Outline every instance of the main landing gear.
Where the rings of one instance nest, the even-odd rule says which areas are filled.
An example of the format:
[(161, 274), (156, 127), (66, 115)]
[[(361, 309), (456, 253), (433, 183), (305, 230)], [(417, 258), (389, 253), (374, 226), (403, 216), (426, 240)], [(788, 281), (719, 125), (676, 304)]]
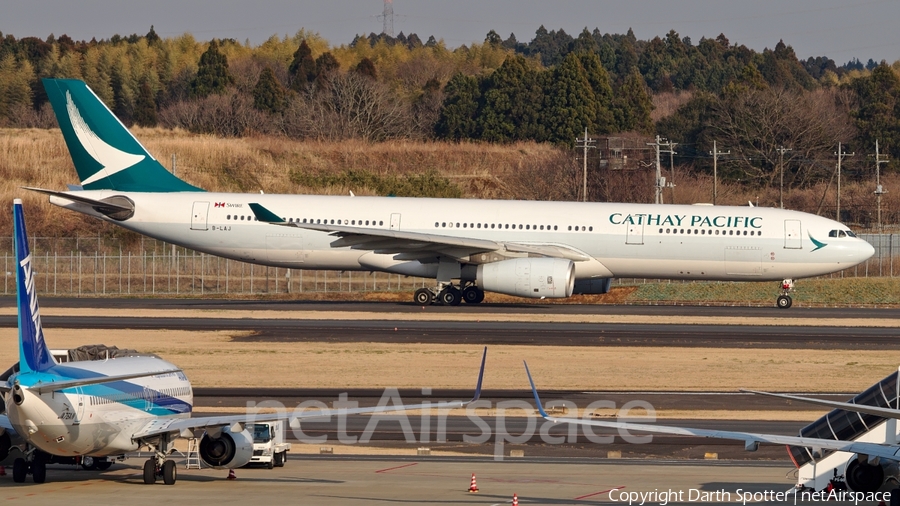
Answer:
[(447, 284), (442, 284), (433, 289), (425, 288), (421, 288), (415, 291), (414, 296), (414, 303), (424, 305), (430, 305), (434, 303), (451, 306), (457, 306), (463, 301), (469, 304), (476, 304), (484, 301), (484, 291), (473, 284), (469, 284), (461, 289), (449, 283)]
[(46, 455), (38, 451), (33, 451), (24, 458), (16, 458), (13, 463), (13, 481), (16, 483), (24, 483), (28, 474), (31, 474), (34, 483), (39, 484), (46, 482)]
[(794, 281), (791, 279), (786, 279), (782, 281), (781, 288), (781, 295), (777, 298), (776, 303), (777, 307), (782, 309), (786, 309), (792, 307), (792, 299), (789, 294), (794, 285)]

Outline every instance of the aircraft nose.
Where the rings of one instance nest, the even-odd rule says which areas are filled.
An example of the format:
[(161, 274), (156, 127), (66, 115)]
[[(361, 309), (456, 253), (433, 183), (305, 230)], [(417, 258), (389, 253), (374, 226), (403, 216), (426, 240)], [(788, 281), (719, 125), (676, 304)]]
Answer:
[(865, 261), (874, 256), (875, 250), (873, 246), (867, 241), (860, 239), (858, 243), (857, 249), (859, 261), (860, 263)]

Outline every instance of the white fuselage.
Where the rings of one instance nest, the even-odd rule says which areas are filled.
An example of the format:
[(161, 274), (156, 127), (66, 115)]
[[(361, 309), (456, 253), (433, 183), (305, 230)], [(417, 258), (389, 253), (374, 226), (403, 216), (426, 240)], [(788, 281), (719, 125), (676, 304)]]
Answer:
[[(435, 278), (437, 265), (396, 259), (392, 255), (329, 245), (337, 238), (322, 232), (255, 222), (248, 203), (257, 203), (285, 219), (299, 222), (394, 230), (497, 241), (562, 246), (585, 253), (592, 260), (575, 262), (576, 279), (619, 277), (758, 281), (817, 276), (851, 267), (873, 256), (872, 246), (860, 239), (845, 235), (847, 227), (835, 221), (801, 212), (770, 208), (693, 205), (670, 205), (334, 196), (277, 195), (219, 193), (144, 193), (98, 190), (77, 193), (96, 200), (118, 195), (126, 196), (135, 203), (134, 216), (124, 221), (115, 221), (94, 211), (90, 206), (51, 196), (54, 204), (89, 214), (151, 237), (218, 256), (265, 265), (302, 269), (373, 270)], [(462, 262), (484, 263), (476, 257)]]
[[(9, 419), (15, 430), (37, 448), (53, 455), (66, 456), (88, 455), (102, 457), (137, 450), (139, 445), (131, 439), (133, 434), (151, 422), (161, 423), (168, 419), (191, 417), (192, 391), (190, 383), (181, 371), (139, 378), (65, 389), (61, 391), (38, 393), (24, 388), (21, 392), (25, 399), (18, 405), (7, 395), (6, 403)], [(101, 375), (112, 376), (148, 371), (177, 370), (175, 366), (158, 358), (141, 356), (116, 358), (103, 361), (70, 362), (57, 365), (45, 372), (30, 372), (13, 379), (26, 385)]]

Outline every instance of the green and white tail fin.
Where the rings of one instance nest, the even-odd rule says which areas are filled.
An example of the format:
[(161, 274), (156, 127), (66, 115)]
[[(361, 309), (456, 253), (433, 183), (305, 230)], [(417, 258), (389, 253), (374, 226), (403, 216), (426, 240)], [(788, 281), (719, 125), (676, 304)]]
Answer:
[(203, 190), (189, 184), (173, 175), (154, 158), (83, 81), (71, 79), (42, 79), (43, 83), (62, 132), (75, 167), (84, 189), (91, 190), (109, 189), (120, 191), (147, 192), (178, 192)]

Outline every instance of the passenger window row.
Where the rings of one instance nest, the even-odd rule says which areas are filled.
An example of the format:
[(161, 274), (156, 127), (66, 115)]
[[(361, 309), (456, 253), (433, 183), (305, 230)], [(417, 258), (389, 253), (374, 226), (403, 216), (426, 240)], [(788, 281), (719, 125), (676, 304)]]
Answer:
[[(659, 228), (659, 234), (669, 234), (706, 235), (720, 235), (720, 231), (717, 229), (714, 231), (712, 230), (700, 229), (681, 229)], [(740, 230), (736, 231), (732, 229), (726, 231), (722, 229), (721, 235), (726, 235), (733, 236), (731, 235), (746, 236), (748, 235), (752, 236), (761, 236), (761, 231), (751, 230), (750, 229), (749, 234), (747, 230)]]
[[(512, 224), (479, 223), (439, 222), (435, 222), (435, 228), (452, 228), (475, 229), (529, 230), (554, 231), (558, 231), (558, 225)], [(593, 231), (593, 227), (580, 226), (568, 226), (568, 231)]]

